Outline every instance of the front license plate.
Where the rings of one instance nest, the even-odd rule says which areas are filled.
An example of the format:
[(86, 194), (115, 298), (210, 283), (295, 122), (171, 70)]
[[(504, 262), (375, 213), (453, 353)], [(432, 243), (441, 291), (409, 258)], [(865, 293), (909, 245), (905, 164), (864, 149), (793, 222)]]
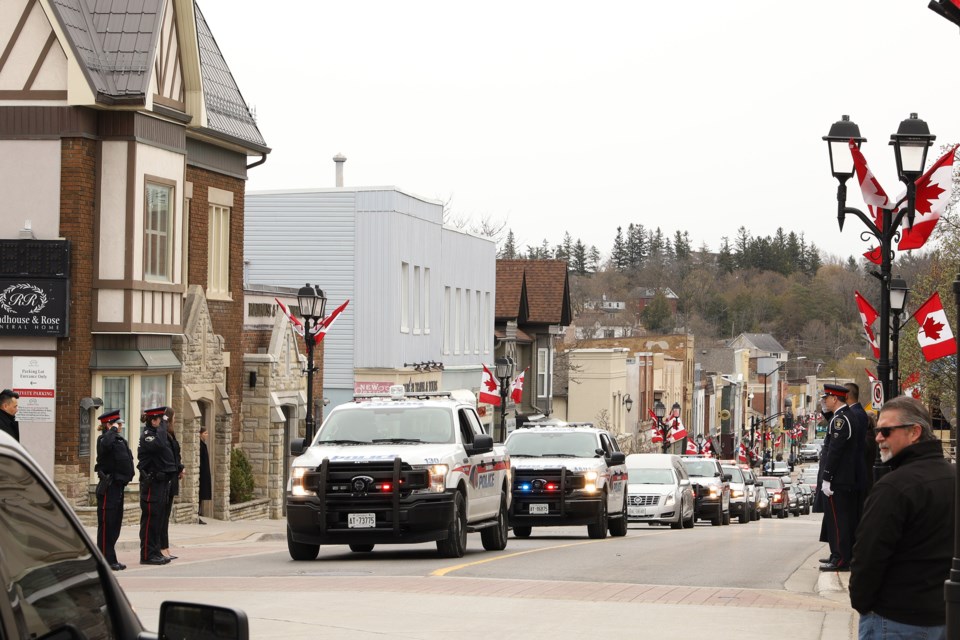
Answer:
[(647, 508), (638, 506), (628, 506), (628, 516), (645, 516), (649, 514)]
[(529, 507), (529, 511), (530, 515), (547, 515), (549, 512), (549, 508), (548, 504), (531, 504)]
[(374, 513), (362, 513), (358, 514), (348, 514), (348, 528), (374, 528), (376, 525), (376, 518)]

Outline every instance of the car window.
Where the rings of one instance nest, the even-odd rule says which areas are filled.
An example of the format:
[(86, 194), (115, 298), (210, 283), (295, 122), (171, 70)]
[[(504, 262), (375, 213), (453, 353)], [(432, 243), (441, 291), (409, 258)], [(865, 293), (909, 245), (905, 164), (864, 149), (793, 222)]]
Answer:
[(100, 565), (81, 534), (31, 471), (19, 461), (8, 457), (0, 457), (0, 573), (21, 638), (40, 638), (68, 624), (80, 631), (81, 637), (107, 639), (116, 638), (111, 624), (105, 595), (101, 584)]
[(692, 459), (684, 459), (683, 464), (691, 477), (714, 477), (718, 475), (718, 471), (716, 463), (708, 460)]
[(722, 466), (723, 473), (731, 475), (731, 481), (735, 483), (743, 483), (744, 481), (743, 475), (741, 471), (738, 467)]
[(596, 435), (590, 432), (530, 431), (519, 430), (512, 433), (505, 443), (508, 453), (512, 456), (536, 456), (550, 457), (555, 456), (578, 457), (595, 457), (597, 445)]
[(628, 482), (636, 484), (655, 484), (668, 485), (677, 484), (671, 469), (642, 468), (628, 468)]
[(616, 450), (607, 434), (600, 434), (601, 445), (604, 450), (608, 458), (611, 453), (615, 452)]

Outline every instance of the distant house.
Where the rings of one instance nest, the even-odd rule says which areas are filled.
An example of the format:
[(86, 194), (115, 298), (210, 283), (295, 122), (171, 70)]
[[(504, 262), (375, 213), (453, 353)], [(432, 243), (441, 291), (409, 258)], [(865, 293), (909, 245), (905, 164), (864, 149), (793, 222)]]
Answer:
[(642, 313), (658, 293), (662, 293), (666, 298), (673, 314), (677, 313), (677, 305), (679, 298), (670, 288), (666, 287), (660, 288), (637, 288), (633, 293), (637, 300), (637, 312)]
[(626, 303), (621, 300), (616, 301), (607, 299), (605, 293), (600, 300), (591, 300), (584, 303), (584, 308), (588, 310), (597, 311), (601, 311), (609, 313), (614, 313), (621, 312), (626, 310)]
[(635, 335), (637, 321), (633, 314), (623, 313), (610, 313), (602, 311), (594, 311), (580, 314), (574, 322), (574, 332), (566, 332), (566, 341), (605, 338), (621, 338)]
[(750, 357), (773, 357), (779, 362), (787, 360), (788, 355), (788, 351), (771, 335), (767, 333), (741, 333), (727, 343), (728, 347), (734, 349), (746, 349), (750, 350)]

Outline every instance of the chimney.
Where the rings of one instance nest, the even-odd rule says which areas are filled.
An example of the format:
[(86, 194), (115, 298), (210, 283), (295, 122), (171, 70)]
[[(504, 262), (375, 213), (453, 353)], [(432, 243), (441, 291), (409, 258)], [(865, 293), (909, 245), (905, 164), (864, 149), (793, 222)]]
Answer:
[(343, 166), (347, 158), (339, 153), (332, 158), (336, 165), (335, 187), (343, 187)]

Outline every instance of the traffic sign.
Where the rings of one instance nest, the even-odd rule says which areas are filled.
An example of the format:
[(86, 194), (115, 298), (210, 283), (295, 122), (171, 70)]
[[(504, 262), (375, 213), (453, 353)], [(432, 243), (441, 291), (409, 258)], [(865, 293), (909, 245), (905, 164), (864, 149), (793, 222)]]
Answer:
[(872, 404), (874, 409), (878, 410), (883, 406), (884, 400), (884, 391), (880, 380), (874, 380), (872, 383)]

